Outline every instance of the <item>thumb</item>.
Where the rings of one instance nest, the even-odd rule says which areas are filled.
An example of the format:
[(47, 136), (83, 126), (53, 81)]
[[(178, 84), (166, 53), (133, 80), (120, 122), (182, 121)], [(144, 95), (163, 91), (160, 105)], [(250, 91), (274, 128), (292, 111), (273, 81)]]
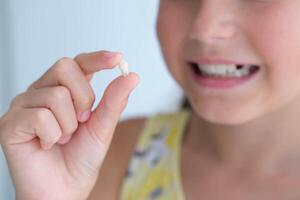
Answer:
[(107, 88), (99, 104), (91, 116), (90, 120), (86, 124), (89, 130), (89, 134), (92, 134), (96, 143), (100, 144), (109, 145), (115, 128), (119, 120), (121, 114), (127, 105), (129, 96), (132, 91), (137, 85), (139, 82), (139, 76), (134, 73), (130, 73), (127, 77), (121, 76), (112, 82)]
[(71, 150), (67, 153), (71, 153), (72, 163), (75, 164), (77, 169), (81, 169), (81, 172), (91, 174), (97, 173), (108, 150), (112, 137), (121, 114), (127, 104), (128, 98), (133, 89), (139, 84), (139, 76), (135, 73), (130, 72), (126, 77), (120, 76), (111, 82), (106, 89), (100, 103), (92, 113), (90, 119), (85, 123), (81, 124), (77, 132), (72, 139), (69, 144), (66, 145), (66, 150)]

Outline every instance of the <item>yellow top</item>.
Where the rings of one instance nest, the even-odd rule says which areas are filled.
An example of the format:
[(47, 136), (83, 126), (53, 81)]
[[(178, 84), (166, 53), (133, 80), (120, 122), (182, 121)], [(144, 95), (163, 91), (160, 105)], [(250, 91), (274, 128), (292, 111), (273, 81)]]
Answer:
[(128, 167), (127, 174), (123, 181), (121, 189), (120, 198), (122, 200), (157, 200), (161, 199), (168, 200), (185, 200), (181, 183), (180, 164), (180, 151), (182, 136), (190, 113), (187, 109), (183, 109), (173, 113), (159, 113), (148, 119), (136, 145), (135, 150)]

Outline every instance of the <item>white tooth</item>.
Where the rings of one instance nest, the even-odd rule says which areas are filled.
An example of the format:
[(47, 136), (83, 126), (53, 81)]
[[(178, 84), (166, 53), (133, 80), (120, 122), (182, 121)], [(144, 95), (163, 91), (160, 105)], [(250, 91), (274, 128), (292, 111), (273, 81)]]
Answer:
[(249, 74), (249, 69), (247, 68), (245, 68), (241, 70), (241, 74), (244, 76)]
[(231, 73), (236, 71), (237, 70), (235, 65), (231, 66), (230, 65), (230, 69), (229, 67)]
[(236, 70), (234, 68), (230, 67), (229, 66), (226, 70), (226, 75), (230, 75)]
[(234, 65), (198, 65), (199, 70), (201, 70), (204, 75), (222, 77), (241, 77), (249, 74), (249, 70), (251, 66), (252, 65), (247, 65), (241, 69), (236, 69), (236, 66)]
[(119, 64), (118, 66), (120, 70), (123, 75), (123, 76), (127, 76), (129, 73), (128, 66), (129, 66), (128, 62), (122, 59)]
[(209, 73), (215, 74), (217, 71), (216, 66), (214, 65), (212, 65), (207, 68)]
[(244, 75), (242, 71), (238, 70), (240, 71), (235, 71), (234, 74), (234, 76), (238, 77), (242, 77)]
[(226, 67), (222, 67), (224, 66), (220, 67), (217, 68), (219, 68), (218, 72), (220, 73), (218, 74), (227, 74), (227, 70)]

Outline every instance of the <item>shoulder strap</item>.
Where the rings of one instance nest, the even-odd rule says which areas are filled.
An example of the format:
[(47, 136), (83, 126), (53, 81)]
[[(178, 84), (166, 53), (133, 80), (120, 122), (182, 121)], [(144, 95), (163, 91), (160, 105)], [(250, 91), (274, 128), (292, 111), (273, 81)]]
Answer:
[(128, 173), (123, 182), (121, 190), (121, 199), (150, 199), (156, 196), (162, 195), (168, 199), (183, 199), (179, 181), (180, 181), (178, 165), (179, 152), (182, 133), (189, 115), (189, 111), (185, 110), (181, 110), (174, 113), (159, 113), (147, 120), (144, 128), (137, 142), (134, 154), (131, 159), (128, 169)]

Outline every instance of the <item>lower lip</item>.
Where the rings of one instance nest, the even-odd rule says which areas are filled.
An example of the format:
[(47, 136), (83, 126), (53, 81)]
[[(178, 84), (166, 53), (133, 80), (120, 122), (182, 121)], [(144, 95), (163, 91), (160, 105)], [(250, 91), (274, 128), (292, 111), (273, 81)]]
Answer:
[(228, 78), (220, 77), (206, 77), (196, 74), (192, 69), (191, 71), (196, 82), (203, 86), (212, 88), (216, 88), (225, 89), (235, 87), (243, 84), (249, 81), (257, 74), (259, 70), (258, 70), (255, 72), (246, 76), (240, 77), (232, 77)]

